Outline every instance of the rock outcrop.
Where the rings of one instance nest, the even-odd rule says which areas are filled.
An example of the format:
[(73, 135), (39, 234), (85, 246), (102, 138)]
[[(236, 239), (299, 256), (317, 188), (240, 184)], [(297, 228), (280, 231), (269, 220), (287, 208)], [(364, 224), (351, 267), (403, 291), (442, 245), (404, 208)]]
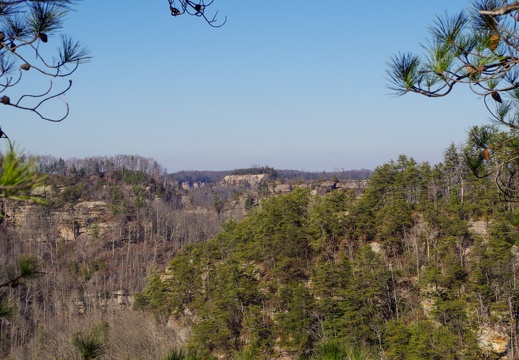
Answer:
[(484, 327), (479, 330), (478, 339), (478, 343), (481, 348), (487, 351), (492, 352), (500, 356), (499, 359), (505, 360), (510, 358), (506, 354), (510, 341), (510, 337), (506, 330), (506, 329), (498, 327)]
[(269, 180), (269, 174), (257, 174), (255, 175), (226, 175), (222, 181), (222, 185), (248, 185), (252, 187), (255, 187)]

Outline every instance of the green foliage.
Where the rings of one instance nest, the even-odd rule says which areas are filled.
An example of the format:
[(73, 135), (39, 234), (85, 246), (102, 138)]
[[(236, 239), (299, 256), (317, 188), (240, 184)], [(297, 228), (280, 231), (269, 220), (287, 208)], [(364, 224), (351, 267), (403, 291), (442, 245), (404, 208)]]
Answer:
[(461, 299), (449, 300), (443, 300), (439, 299), (435, 304), (435, 308), (432, 313), (440, 323), (446, 327), (454, 332), (463, 333), (466, 327), (470, 325), (468, 321), (466, 310), (466, 301)]
[(276, 325), (276, 333), (279, 334), (279, 342), (284, 348), (295, 352), (303, 350), (305, 352), (311, 349), (311, 341), (310, 332), (313, 320), (311, 315), (313, 311), (313, 299), (307, 288), (301, 282), (289, 282), (280, 289), (279, 300), (279, 312), (275, 319)]
[(311, 241), (312, 249), (320, 253), (326, 254), (326, 257), (335, 258), (340, 249), (341, 242), (348, 232), (349, 219), (347, 214), (353, 200), (352, 194), (345, 192), (333, 192), (324, 198), (317, 198), (313, 204), (311, 214), (307, 227), (311, 237), (317, 241)]
[(150, 300), (149, 299), (144, 293), (140, 292), (135, 294), (134, 299), (133, 309), (136, 310), (141, 310), (143, 311), (149, 308), (150, 304)]
[(61, 193), (57, 205), (59, 206), (63, 204), (73, 204), (77, 202), (81, 197), (84, 190), (84, 188), (82, 184), (76, 184), (74, 185), (70, 185), (64, 188)]
[(19, 200), (29, 200), (35, 202), (42, 202), (43, 200), (36, 196), (30, 194), (30, 190), (31, 190), (43, 184), (45, 177), (36, 173), (35, 170), (35, 162), (27, 160), (26, 158), (18, 156), (16, 152), (11, 150), (1, 158), (0, 167), (0, 197), (9, 198)]
[[(139, 304), (135, 306), (141, 306), (141, 309), (150, 309), (156, 316), (161, 318), (167, 316), (172, 312), (182, 310), (182, 303), (175, 297), (176, 293), (170, 293), (168, 284), (160, 280), (160, 275), (153, 273), (148, 279), (148, 285), (145, 292), (139, 294)], [(182, 290), (172, 286), (171, 289), (176, 290)], [(190, 283), (187, 281), (186, 285)]]
[(18, 272), (19, 270), (18, 276), (20, 279), (24, 279), (28, 280), (38, 278), (44, 274), (40, 271), (41, 267), (38, 259), (33, 256), (27, 255), (21, 255), (18, 260)]
[(255, 200), (249, 193), (245, 199), (244, 204), (247, 211), (249, 211), (253, 208), (255, 203)]
[(254, 353), (253, 349), (249, 347), (243, 350), (234, 356), (233, 360), (253, 360), (256, 358)]
[(409, 350), (408, 348), (412, 334), (408, 326), (403, 321), (399, 320), (393, 320), (386, 323), (385, 341), (386, 347), (385, 354), (388, 359), (405, 359), (408, 354)]
[(391, 162), (376, 168), (370, 179), (370, 183), (359, 203), (352, 210), (355, 227), (356, 236), (361, 237), (365, 240), (381, 240), (394, 254), (402, 251), (399, 240), (403, 235), (414, 223), (412, 215), (417, 206), (424, 197), (423, 176), (420, 169), (414, 160), (401, 155), (397, 162)]
[(187, 351), (187, 352), (182, 349), (175, 349), (167, 352), (163, 359), (164, 360), (209, 360), (214, 359), (213, 357), (201, 356), (195, 351)]
[(3, 318), (8, 317), (14, 314), (15, 310), (15, 309), (9, 301), (4, 297), (0, 297), (0, 319)]
[(245, 256), (251, 260), (261, 262), (277, 276), (283, 282), (294, 279), (300, 279), (305, 277), (304, 271), (309, 254), (308, 238), (305, 232), (305, 228), (308, 217), (308, 191), (299, 189), (288, 195), (273, 198), (264, 204), (262, 211), (255, 214), (251, 224), (254, 232), (251, 241), (244, 243), (243, 251)]
[(213, 205), (218, 215), (220, 215), (222, 212), (224, 208), (225, 204), (225, 200), (219, 197), (217, 193), (215, 192), (213, 195)]
[(147, 184), (150, 180), (148, 175), (144, 172), (143, 171), (129, 170), (125, 170), (124, 172), (124, 176), (123, 178), (125, 183), (131, 185), (143, 184)]
[(371, 350), (367, 348), (350, 344), (336, 338), (327, 338), (317, 344), (314, 350), (315, 353), (312, 359), (321, 360), (366, 360), (375, 359)]
[(107, 327), (107, 323), (101, 323), (101, 324), (91, 329), (85, 330), (78, 332), (74, 335), (72, 339), (72, 343), (76, 349), (82, 360), (89, 360), (96, 359), (103, 355), (106, 351), (106, 340), (108, 328)]
[(312, 278), (313, 282), (312, 290), (315, 298), (315, 310), (320, 318), (325, 319), (322, 324), (324, 335), (329, 336), (335, 336), (339, 334), (343, 335), (343, 331), (348, 329), (343, 330), (342, 323), (348, 310), (348, 303), (346, 298), (352, 285), (353, 273), (351, 262), (347, 259), (343, 257), (336, 262), (328, 261), (318, 264), (315, 270), (315, 274)]
[(227, 312), (221, 312), (215, 307), (209, 305), (201, 309), (201, 322), (194, 327), (193, 332), (189, 341), (189, 348), (193, 350), (198, 349), (204, 352), (221, 351), (228, 353), (235, 349), (237, 340), (232, 331), (233, 330), (229, 323), (233, 321), (233, 318), (228, 319), (227, 316), (232, 315)]
[(385, 345), (386, 343), (385, 355), (387, 359), (411, 360), (428, 359), (480, 359), (480, 351), (470, 336), (465, 335), (465, 339), (462, 338), (459, 333), (453, 332), (444, 327), (438, 327), (427, 320), (419, 320), (407, 325), (401, 321), (393, 321), (388, 323), (387, 330), (385, 334)]
[(110, 190), (110, 197), (112, 209), (112, 213), (115, 215), (123, 213), (126, 207), (126, 201), (124, 193), (121, 187), (119, 186), (112, 186)]
[(343, 336), (353, 341), (360, 339), (372, 344), (376, 343), (378, 335), (382, 328), (385, 320), (391, 319), (394, 315), (394, 306), (390, 282), (391, 276), (389, 272), (382, 263), (380, 255), (373, 252), (369, 246), (364, 246), (354, 259), (352, 273), (352, 280), (350, 285), (344, 293), (344, 315), (340, 322), (340, 326), (337, 331), (341, 331)]
[(43, 275), (40, 264), (37, 258), (31, 255), (20, 255), (15, 264), (9, 264), (0, 266), (0, 289), (7, 287), (15, 288), (20, 285), (21, 281), (35, 279)]
[(342, 360), (347, 358), (347, 351), (345, 345), (341, 341), (334, 338), (329, 339), (324, 340), (316, 346), (314, 358), (317, 360)]

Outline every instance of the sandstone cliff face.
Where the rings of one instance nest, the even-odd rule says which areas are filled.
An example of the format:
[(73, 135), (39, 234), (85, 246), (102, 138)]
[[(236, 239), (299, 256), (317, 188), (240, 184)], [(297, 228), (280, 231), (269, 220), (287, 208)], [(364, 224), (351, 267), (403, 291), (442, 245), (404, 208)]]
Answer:
[(494, 326), (492, 327), (488, 326), (486, 327), (481, 327), (478, 332), (478, 343), (481, 348), (489, 352), (492, 352), (500, 356), (499, 359), (506, 360), (511, 358), (506, 354), (510, 343), (510, 337), (505, 327), (501, 326)]
[(265, 174), (259, 174), (255, 175), (226, 175), (222, 181), (222, 185), (244, 185), (242, 184), (248, 185), (252, 187), (258, 186), (263, 183), (269, 180), (269, 175)]
[(253, 188), (257, 188), (263, 184), (268, 184), (268, 189), (270, 193), (274, 195), (291, 192), (296, 188), (307, 188), (311, 190), (313, 195), (323, 195), (331, 191), (338, 189), (350, 190), (362, 192), (366, 188), (368, 184), (367, 180), (349, 180), (333, 181), (329, 180), (319, 181), (309, 181), (304, 183), (300, 183), (292, 181), (285, 181), (281, 180), (271, 181), (269, 174), (260, 174), (256, 175), (231, 175), (225, 176), (220, 185), (229, 186), (241, 186), (245, 185)]
[[(42, 222), (46, 223), (45, 228), (53, 230), (52, 233), (56, 233), (58, 238), (69, 241), (73, 240), (83, 233), (96, 237), (102, 235), (110, 230), (115, 226), (114, 222), (108, 220), (110, 216), (109, 205), (102, 201), (88, 201), (84, 202), (80, 202), (66, 209), (51, 209), (43, 208), (39, 205), (33, 204), (10, 202), (5, 206), (5, 211), (8, 216), (7, 220), (15, 229), (29, 233), (36, 233), (28, 230), (39, 228)], [(46, 239), (36, 234), (27, 240), (45, 241)]]

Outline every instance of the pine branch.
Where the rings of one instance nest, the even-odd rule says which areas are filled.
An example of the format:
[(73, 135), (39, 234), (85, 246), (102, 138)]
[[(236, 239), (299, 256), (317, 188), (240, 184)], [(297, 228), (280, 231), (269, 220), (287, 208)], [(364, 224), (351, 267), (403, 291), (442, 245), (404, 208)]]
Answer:
[[(22, 255), (18, 260), (17, 268), (9, 268), (7, 272), (10, 276), (0, 284), (0, 288), (7, 287), (16, 287), (20, 284), (20, 280), (25, 279), (34, 279), (39, 277), (45, 274), (40, 270), (40, 266), (38, 261), (35, 257), (26, 255)], [(14, 275), (15, 272), (18, 275)]]

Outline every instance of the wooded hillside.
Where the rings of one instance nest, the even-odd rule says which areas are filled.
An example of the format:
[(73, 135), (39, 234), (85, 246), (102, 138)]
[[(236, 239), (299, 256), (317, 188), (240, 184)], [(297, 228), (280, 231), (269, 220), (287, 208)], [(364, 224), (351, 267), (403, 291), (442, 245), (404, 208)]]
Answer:
[(366, 358), (409, 359), (480, 359), (515, 358), (518, 353), (516, 331), (518, 302), (516, 277), (519, 249), (517, 245), (518, 233), (511, 217), (512, 204), (499, 202), (491, 179), (478, 180), (464, 167), (461, 153), (452, 145), (446, 152), (444, 162), (433, 167), (403, 156), (376, 169), (365, 192), (360, 198), (348, 191), (336, 190), (324, 196), (312, 196), (304, 189), (270, 199), (241, 222), (228, 221), (222, 232), (212, 240), (187, 246), (169, 264), (166, 270), (151, 276), (147, 290), (138, 296), (138, 307), (155, 313), (158, 319), (168, 321), (173, 331), (191, 350), (226, 358), (248, 359), (289, 358), (345, 359), (352, 350)]
[[(83, 348), (96, 345), (99, 350), (95, 358), (132, 359), (192, 358), (261, 359), (343, 359), (356, 354), (363, 359), (479, 359), (516, 358), (518, 351), (516, 328), (519, 305), (516, 279), (519, 256), (517, 223), (514, 204), (500, 201), (498, 191), (491, 178), (477, 180), (464, 165), (462, 151), (453, 145), (446, 150), (443, 162), (434, 166), (402, 156), (375, 169), (365, 189), (361, 180), (356, 183), (324, 180), (314, 182), (270, 180), (253, 187), (246, 181), (237, 185), (214, 184), (188, 188), (173, 180), (151, 159), (129, 157), (63, 160), (43, 157), (38, 168), (47, 174), (46, 184), (33, 192), (46, 201), (41, 205), (4, 199), (4, 216), (1, 226), (3, 264), (10, 265), (22, 254), (37, 258), (43, 273), (39, 278), (3, 288), (1, 300), (11, 305), (11, 312), (0, 317), (0, 331), (3, 355), (13, 359), (79, 359)], [(13, 276), (4, 265), (4, 279)]]
[[(64, 160), (47, 156), (38, 158), (38, 170), (47, 177), (43, 185), (32, 191), (32, 197), (38, 199), (40, 204), (4, 199), (2, 203), (3, 218), (0, 224), (2, 279), (8, 285), (1, 288), (0, 298), (7, 312), (0, 314), (0, 334), (2, 355), (15, 359), (80, 359), (79, 346), (86, 346), (87, 340), (102, 340), (104, 357), (111, 358), (160, 359), (170, 350), (183, 345), (152, 313), (133, 310), (136, 294), (145, 289), (149, 276), (163, 269), (186, 244), (203, 242), (216, 236), (222, 228), (222, 223), (230, 219), (238, 221), (268, 198), (302, 185), (316, 194), (323, 194), (343, 186), (342, 182), (316, 181), (312, 183), (269, 181), (253, 188), (247, 183), (233, 185), (200, 183), (194, 188), (167, 174), (152, 158), (122, 156)], [(18, 276), (16, 263), (27, 256), (38, 261), (42, 275), (35, 279), (10, 282)], [(142, 326), (147, 329), (146, 335), (142, 335)], [(355, 191), (361, 192), (361, 182)]]

